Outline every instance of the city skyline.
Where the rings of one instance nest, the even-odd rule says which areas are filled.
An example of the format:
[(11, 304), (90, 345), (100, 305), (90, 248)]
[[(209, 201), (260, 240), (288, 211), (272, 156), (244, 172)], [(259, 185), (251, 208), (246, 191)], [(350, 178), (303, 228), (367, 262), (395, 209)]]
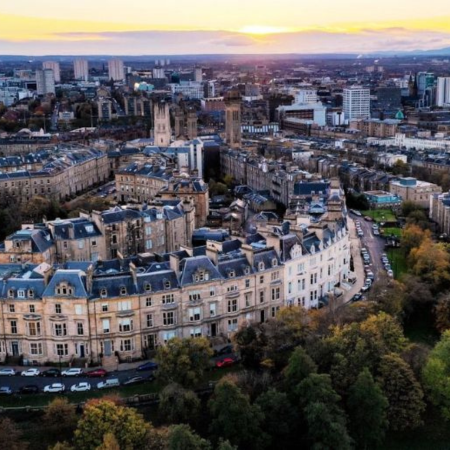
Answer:
[[(361, 2), (346, 0), (337, 4), (322, 0), (303, 6), (292, 0), (280, 0), (276, 8), (266, 0), (241, 2), (230, 0), (226, 9), (213, 15), (205, 0), (195, 0), (173, 4), (156, 4), (139, 0), (133, 3), (133, 8), (124, 8), (117, 2), (95, 2), (95, 6), (86, 0), (80, 0), (76, 5), (47, 0), (37, 4), (28, 0), (20, 0), (0, 6), (0, 53), (37, 55), (50, 54), (112, 54), (197, 54), (220, 53), (229, 54), (300, 53), (361, 53), (385, 50), (399, 51), (430, 50), (450, 46), (450, 5), (443, 0), (433, 1), (433, 6), (425, 11), (414, 8), (405, 0), (401, 0), (393, 4), (385, 0), (377, 1), (377, 8), (361, 8)], [(185, 9), (187, 14), (180, 14)]]

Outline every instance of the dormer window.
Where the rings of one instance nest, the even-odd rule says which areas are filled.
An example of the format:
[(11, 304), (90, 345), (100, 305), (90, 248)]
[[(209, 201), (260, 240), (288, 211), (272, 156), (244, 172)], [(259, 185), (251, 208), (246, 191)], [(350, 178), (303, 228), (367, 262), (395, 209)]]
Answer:
[(127, 290), (125, 286), (121, 286), (120, 289), (120, 295), (125, 295), (127, 294)]
[(258, 265), (258, 267), (259, 271), (263, 271), (265, 268), (264, 262), (260, 262)]
[(273, 258), (272, 261), (272, 267), (277, 267), (278, 265), (278, 260), (275, 258)]
[(33, 289), (29, 289), (28, 292), (28, 298), (34, 298), (34, 291)]
[(151, 285), (150, 283), (146, 283), (145, 282), (144, 287), (145, 292), (151, 292)]
[(102, 298), (106, 298), (107, 296), (107, 290), (106, 288), (102, 288), (100, 292), (100, 297)]
[(25, 298), (25, 290), (21, 289), (19, 289), (17, 293), (18, 298), (23, 298), (21, 299)]
[(61, 284), (56, 287), (56, 294), (58, 295), (62, 295), (64, 296), (73, 294), (73, 290), (72, 287), (64, 283)]
[(235, 272), (234, 270), (230, 270), (229, 273), (229, 278), (234, 278), (235, 276)]
[(250, 273), (250, 268), (251, 267), (247, 266), (244, 268), (244, 273), (245, 275), (249, 275)]
[(14, 298), (14, 289), (9, 289), (8, 292), (8, 298)]
[(170, 289), (171, 287), (171, 282), (168, 280), (164, 280), (164, 288), (166, 289)]

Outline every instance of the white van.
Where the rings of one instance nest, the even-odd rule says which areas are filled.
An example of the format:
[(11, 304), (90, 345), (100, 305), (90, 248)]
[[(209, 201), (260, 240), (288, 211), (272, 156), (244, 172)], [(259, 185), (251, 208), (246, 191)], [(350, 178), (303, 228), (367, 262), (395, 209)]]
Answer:
[(97, 386), (98, 389), (104, 389), (108, 388), (119, 387), (120, 385), (119, 379), (117, 378), (109, 378), (111, 379), (107, 379), (98, 383)]

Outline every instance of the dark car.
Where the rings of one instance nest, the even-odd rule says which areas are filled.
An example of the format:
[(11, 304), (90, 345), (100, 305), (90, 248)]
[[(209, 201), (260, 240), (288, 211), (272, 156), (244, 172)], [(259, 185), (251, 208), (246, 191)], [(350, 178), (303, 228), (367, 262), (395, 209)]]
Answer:
[(20, 394), (35, 394), (39, 393), (39, 387), (36, 385), (25, 385), (20, 388), (19, 391)]
[(215, 356), (227, 355), (233, 353), (233, 347), (231, 344), (225, 346), (219, 350), (215, 350), (214, 353)]
[(141, 365), (136, 368), (137, 371), (144, 371), (157, 370), (158, 368), (158, 367), (157, 363), (150, 361)]
[(356, 294), (352, 297), (350, 301), (352, 302), (356, 302), (362, 300), (363, 297), (362, 294), (358, 293), (359, 294)]
[(218, 368), (222, 368), (234, 365), (236, 362), (236, 360), (228, 357), (221, 360), (218, 360), (216, 363), (216, 367)]
[(104, 369), (100, 368), (98, 369), (92, 370), (85, 373), (86, 376), (91, 378), (96, 377), (103, 377), (107, 376), (108, 372)]
[(58, 377), (61, 375), (60, 370), (55, 368), (52, 368), (40, 373), (42, 374), (41, 375), (45, 377)]
[(154, 380), (153, 374), (148, 376), (139, 376), (131, 377), (126, 380), (123, 382), (122, 383), (123, 386), (133, 385), (151, 381)]
[(13, 392), (11, 388), (7, 386), (3, 386), (1, 387), (0, 388), (0, 395), (11, 395)]

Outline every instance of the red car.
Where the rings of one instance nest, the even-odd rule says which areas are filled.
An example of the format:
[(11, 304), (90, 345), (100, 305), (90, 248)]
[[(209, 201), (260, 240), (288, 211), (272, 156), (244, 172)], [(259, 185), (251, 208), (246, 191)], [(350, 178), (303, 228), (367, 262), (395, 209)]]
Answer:
[(85, 373), (85, 376), (90, 377), (104, 377), (108, 374), (107, 371), (101, 368), (99, 368)]
[(216, 368), (221, 368), (230, 366), (235, 364), (236, 361), (232, 358), (228, 357), (221, 360), (216, 361)]

